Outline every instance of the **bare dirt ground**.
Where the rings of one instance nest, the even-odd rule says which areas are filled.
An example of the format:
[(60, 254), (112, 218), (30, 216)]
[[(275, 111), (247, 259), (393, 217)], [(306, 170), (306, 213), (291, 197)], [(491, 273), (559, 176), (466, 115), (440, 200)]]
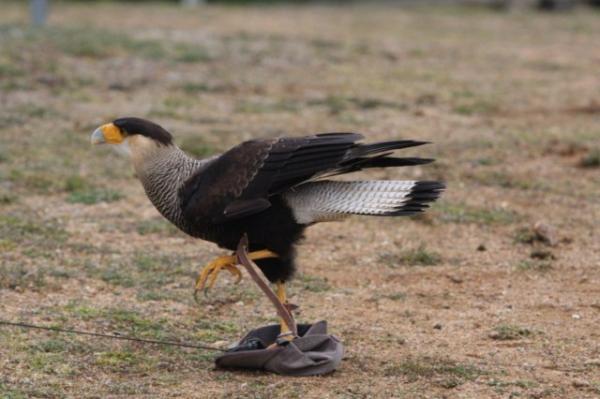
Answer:
[[(276, 320), (270, 306), (248, 278), (236, 287), (226, 275), (201, 307), (192, 300), (192, 284), (200, 266), (223, 251), (210, 244), (190, 239), (169, 226), (150, 205), (126, 161), (105, 148), (89, 148), (89, 134), (96, 126), (118, 116), (137, 115), (155, 120), (171, 130), (185, 149), (201, 157), (251, 137), (305, 134), (324, 131), (360, 131), (371, 139), (408, 138), (433, 141), (432, 145), (406, 152), (439, 159), (435, 165), (369, 174), (369, 178), (444, 179), (449, 189), (425, 217), (389, 220), (362, 218), (312, 227), (300, 251), (300, 272), (290, 289), (292, 301), (301, 305), (299, 321), (329, 320), (331, 330), (345, 342), (348, 352), (338, 372), (321, 378), (286, 378), (268, 374), (214, 370), (211, 353), (0, 327), (0, 398), (221, 397), (271, 398), (600, 398), (600, 61), (600, 14), (584, 10), (562, 15), (523, 13), (499, 14), (464, 8), (323, 7), (239, 8), (202, 7), (194, 11), (159, 5), (55, 5), (48, 30), (28, 29), (25, 2), (2, 3), (0, 18), (0, 318), (95, 331), (226, 345), (249, 329)], [(538, 221), (551, 230), (549, 235), (533, 228)]]

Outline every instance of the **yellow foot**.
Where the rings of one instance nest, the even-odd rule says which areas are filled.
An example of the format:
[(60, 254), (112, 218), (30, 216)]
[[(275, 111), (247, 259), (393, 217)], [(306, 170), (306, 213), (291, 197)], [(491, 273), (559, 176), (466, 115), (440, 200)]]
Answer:
[[(213, 287), (220, 272), (223, 268), (232, 274), (232, 275), (237, 277), (236, 284), (240, 282), (242, 277), (242, 273), (238, 268), (237, 256), (221, 256), (208, 263), (203, 269), (197, 278), (195, 286), (194, 297), (196, 297), (198, 292), (203, 290), (206, 292)], [(267, 258), (277, 257), (278, 255), (268, 250), (260, 250), (248, 254), (251, 260), (255, 260)]]
[(241, 271), (236, 267), (237, 261), (236, 256), (221, 256), (208, 263), (203, 269), (196, 280), (195, 289), (195, 293), (202, 290), (211, 288), (214, 286), (217, 277), (222, 269), (229, 271), (233, 275), (237, 277), (236, 284), (240, 281), (242, 277)]

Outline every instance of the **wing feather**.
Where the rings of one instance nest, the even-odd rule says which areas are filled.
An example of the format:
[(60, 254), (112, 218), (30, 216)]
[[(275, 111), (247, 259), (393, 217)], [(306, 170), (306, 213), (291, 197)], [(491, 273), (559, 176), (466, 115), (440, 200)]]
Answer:
[(326, 133), (307, 137), (254, 140), (245, 142), (231, 149), (207, 164), (184, 183), (179, 193), (180, 202), (186, 219), (196, 223), (206, 222), (221, 223), (247, 216), (263, 211), (270, 206), (269, 197), (284, 192), (297, 185), (324, 175), (345, 173), (370, 167), (412, 165), (427, 162), (418, 158), (396, 158), (388, 157), (392, 150), (423, 144), (419, 142), (406, 140), (382, 142), (365, 145), (356, 143), (364, 137), (355, 133)]

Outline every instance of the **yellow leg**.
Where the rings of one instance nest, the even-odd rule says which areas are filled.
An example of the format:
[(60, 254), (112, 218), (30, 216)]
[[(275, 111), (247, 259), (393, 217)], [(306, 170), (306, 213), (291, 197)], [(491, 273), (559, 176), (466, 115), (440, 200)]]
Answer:
[[(213, 287), (216, 281), (218, 275), (223, 268), (238, 278), (236, 282), (237, 283), (242, 279), (242, 273), (237, 267), (237, 260), (236, 256), (222, 256), (215, 259), (206, 265), (200, 273), (196, 281), (195, 288), (195, 294), (199, 291), (205, 289), (209, 289)], [(275, 257), (278, 257), (278, 255), (268, 250), (261, 250), (259, 251), (255, 251), (248, 254), (251, 260), (256, 260)]]
[[(280, 281), (276, 283), (277, 287), (277, 296), (281, 303), (285, 305), (287, 301), (287, 299), (285, 287), (285, 283)], [(288, 327), (287, 325), (283, 319), (280, 319), (280, 334), (290, 333), (289, 325)], [(285, 336), (286, 339), (292, 340), (293, 338), (290, 334), (289, 336)]]

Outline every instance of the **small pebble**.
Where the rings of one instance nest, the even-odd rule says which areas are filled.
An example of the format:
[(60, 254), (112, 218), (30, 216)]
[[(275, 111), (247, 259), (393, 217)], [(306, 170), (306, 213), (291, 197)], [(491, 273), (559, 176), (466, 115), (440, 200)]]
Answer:
[(434, 329), (441, 330), (442, 328), (442, 324), (438, 323), (433, 326)]
[(577, 314), (572, 314), (572, 318), (576, 320), (577, 320), (581, 319), (581, 315)]
[(534, 230), (538, 238), (546, 243), (551, 246), (555, 246), (559, 243), (557, 231), (555, 227), (544, 222), (538, 221), (534, 226)]

